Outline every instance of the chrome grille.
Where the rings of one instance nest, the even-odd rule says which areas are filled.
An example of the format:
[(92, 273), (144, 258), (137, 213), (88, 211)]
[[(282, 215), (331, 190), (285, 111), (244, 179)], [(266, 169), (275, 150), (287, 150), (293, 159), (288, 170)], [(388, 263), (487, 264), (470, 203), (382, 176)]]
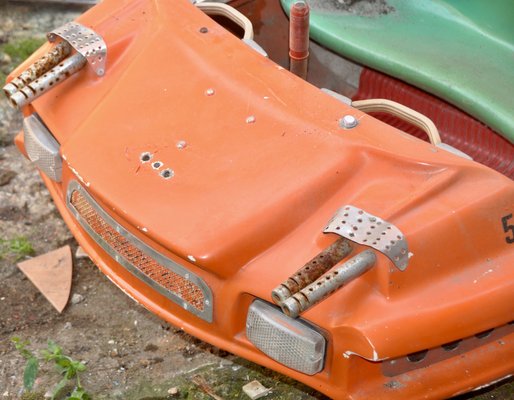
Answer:
[(79, 185), (75, 180), (68, 185), (68, 207), (81, 225), (102, 248), (107, 252), (118, 262), (139, 278), (170, 299), (192, 313), (210, 322), (212, 321), (212, 296), (210, 290), (203, 280), (183, 267), (151, 248), (125, 229), (100, 208), (83, 187)]

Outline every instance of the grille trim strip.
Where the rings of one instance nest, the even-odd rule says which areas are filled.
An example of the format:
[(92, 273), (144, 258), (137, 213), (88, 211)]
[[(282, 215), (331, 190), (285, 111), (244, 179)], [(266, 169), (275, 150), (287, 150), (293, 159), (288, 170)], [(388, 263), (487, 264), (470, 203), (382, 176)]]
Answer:
[[(124, 228), (100, 207), (84, 188), (76, 181), (73, 180), (68, 183), (66, 198), (66, 204), (68, 209), (76, 219), (80, 225), (102, 249), (112, 257), (117, 262), (138, 278), (161, 294), (191, 313), (208, 322), (212, 322), (213, 314), (213, 308), (212, 291), (203, 280), (198, 276), (172, 260), (163, 255), (140, 240)], [(160, 285), (127, 260), (107, 243), (89, 224), (72, 204), (72, 195), (74, 191), (78, 192), (84, 197), (87, 202), (98, 214), (105, 222), (132, 245), (146, 255), (185, 280), (197, 286), (201, 291), (204, 297), (203, 311), (199, 309), (176, 294)]]

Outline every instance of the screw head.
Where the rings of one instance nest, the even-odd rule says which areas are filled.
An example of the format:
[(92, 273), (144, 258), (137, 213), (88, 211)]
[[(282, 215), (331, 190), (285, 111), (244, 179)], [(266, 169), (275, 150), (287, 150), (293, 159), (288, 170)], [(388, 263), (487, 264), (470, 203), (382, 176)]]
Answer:
[(215, 94), (215, 90), (211, 88), (207, 89), (205, 92), (206, 96), (211, 96)]
[(342, 128), (347, 129), (351, 129), (357, 126), (358, 124), (358, 120), (352, 115), (344, 115), (339, 121), (339, 126)]
[(254, 123), (256, 120), (255, 116), (252, 115), (246, 118), (246, 123), (249, 124)]
[(187, 147), (187, 142), (183, 140), (181, 140), (177, 142), (176, 147), (179, 149), (183, 149)]

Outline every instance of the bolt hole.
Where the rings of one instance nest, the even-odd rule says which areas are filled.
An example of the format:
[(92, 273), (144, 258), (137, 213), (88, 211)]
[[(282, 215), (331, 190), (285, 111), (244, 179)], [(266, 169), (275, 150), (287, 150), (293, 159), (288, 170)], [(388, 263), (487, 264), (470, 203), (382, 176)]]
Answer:
[(204, 34), (207, 33), (208, 33), (208, 28), (206, 27), (201, 27), (199, 30), (199, 32)]
[(143, 162), (147, 162), (151, 160), (152, 156), (152, 154), (147, 152), (146, 153), (142, 153), (140, 157), (140, 160)]
[(168, 179), (172, 177), (173, 177), (174, 174), (172, 170), (170, 169), (164, 169), (160, 174), (163, 178)]

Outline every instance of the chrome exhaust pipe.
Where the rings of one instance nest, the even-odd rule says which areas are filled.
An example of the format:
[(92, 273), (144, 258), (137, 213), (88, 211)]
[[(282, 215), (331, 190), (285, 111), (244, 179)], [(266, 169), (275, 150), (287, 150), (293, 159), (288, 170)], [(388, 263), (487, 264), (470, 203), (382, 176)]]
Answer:
[(312, 259), (285, 281), (275, 288), (271, 293), (273, 301), (280, 306), (284, 303), (284, 301), (317, 279), (323, 274), (345, 258), (352, 251), (352, 247), (348, 240), (340, 238)]
[(301, 313), (320, 302), (332, 293), (366, 272), (376, 263), (376, 254), (371, 250), (365, 250), (341, 265), (340, 267), (321, 276), (315, 281), (284, 301), (281, 307), (284, 313), (289, 317), (296, 318)]
[(17, 108), (21, 108), (39, 97), (52, 88), (61, 83), (85, 66), (87, 62), (86, 58), (78, 53), (75, 54), (65, 59), (58, 65), (54, 67), (30, 83), (20, 89), (8, 97), (11, 105)]
[(3, 87), (3, 90), (7, 97), (9, 98), (15, 93), (44, 74), (57, 65), (71, 53), (72, 47), (68, 42), (62, 41), (52, 48), (52, 49), (37, 60), (26, 69), (17, 77)]

